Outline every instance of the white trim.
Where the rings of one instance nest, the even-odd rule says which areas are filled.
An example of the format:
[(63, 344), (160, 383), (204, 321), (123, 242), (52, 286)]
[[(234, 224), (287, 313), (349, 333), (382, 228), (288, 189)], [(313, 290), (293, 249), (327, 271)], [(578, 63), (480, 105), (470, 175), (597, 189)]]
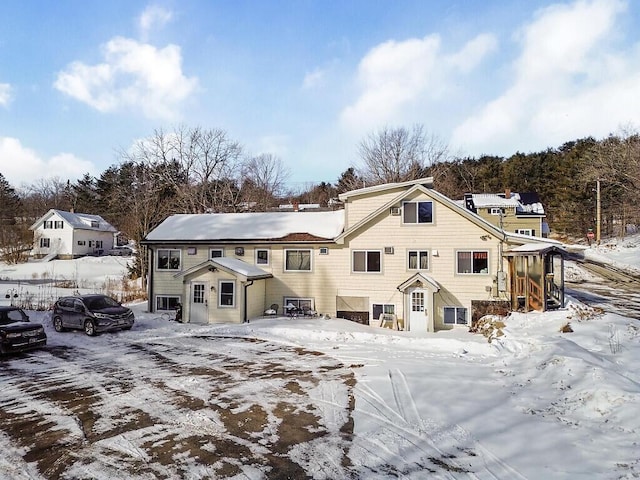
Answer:
[[(236, 285), (236, 281), (227, 279), (220, 279), (218, 282), (218, 293), (217, 298), (218, 308), (235, 308), (236, 304), (236, 291), (237, 293)], [(233, 287), (233, 292), (231, 293), (232, 297), (232, 305), (222, 303), (222, 284), (231, 284)]]

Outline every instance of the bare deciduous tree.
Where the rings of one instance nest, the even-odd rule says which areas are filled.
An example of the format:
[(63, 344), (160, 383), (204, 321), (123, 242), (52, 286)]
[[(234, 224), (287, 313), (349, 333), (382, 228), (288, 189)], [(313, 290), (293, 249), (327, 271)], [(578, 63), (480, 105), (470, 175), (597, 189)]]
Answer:
[(385, 127), (379, 131), (368, 135), (359, 145), (358, 151), (362, 164), (358, 171), (359, 176), (369, 185), (412, 180), (424, 176), (426, 168), (437, 162), (442, 162), (448, 158), (448, 147), (434, 135), (426, 135), (421, 125), (414, 125), (411, 130), (404, 127), (395, 128)]
[(281, 159), (271, 154), (262, 154), (255, 157), (250, 158), (245, 161), (242, 166), (241, 171), (243, 198), (245, 202), (257, 202), (257, 209), (264, 211), (273, 204), (276, 199), (284, 194), (285, 184), (291, 174), (284, 164)]
[(242, 149), (239, 143), (231, 140), (223, 130), (179, 127), (175, 132), (166, 133), (162, 130), (156, 130), (152, 136), (137, 142), (131, 150), (121, 153), (124, 160), (139, 164), (154, 165), (154, 174), (176, 193), (175, 205), (178, 210), (184, 213), (202, 213), (210, 211), (225, 211), (233, 209), (238, 200), (237, 175)]

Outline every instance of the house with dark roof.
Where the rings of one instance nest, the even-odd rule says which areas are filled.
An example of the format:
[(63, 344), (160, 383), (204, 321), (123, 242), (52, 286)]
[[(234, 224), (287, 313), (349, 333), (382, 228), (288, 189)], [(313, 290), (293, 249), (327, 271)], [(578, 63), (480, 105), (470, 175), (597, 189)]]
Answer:
[(117, 230), (100, 216), (90, 214), (69, 212), (55, 209), (51, 209), (34, 223), (30, 228), (34, 233), (34, 242), (32, 250), (32, 256), (39, 259), (68, 258), (75, 258), (83, 256), (101, 254), (112, 249), (114, 245), (114, 241)]
[(508, 190), (503, 193), (491, 194), (493, 193), (465, 194), (463, 204), (469, 210), (477, 214), (485, 220), (507, 231), (519, 234), (542, 237), (548, 237), (549, 231), (544, 208), (537, 193), (531, 192), (519, 193)]
[(561, 253), (561, 243), (536, 236), (517, 234), (498, 227), (433, 189), (432, 178), (379, 185), (343, 193), (338, 197), (345, 208), (333, 211), (298, 211), (171, 215), (140, 242), (147, 247), (149, 267), (148, 290), (149, 312), (171, 311), (181, 303), (184, 321), (199, 323), (243, 322), (269, 314), (297, 314), (339, 317), (379, 326), (385, 321), (404, 330), (427, 332), (469, 326), (472, 321), (493, 307), (545, 310), (551, 305), (550, 296), (560, 296), (564, 286), (562, 264), (553, 259)]

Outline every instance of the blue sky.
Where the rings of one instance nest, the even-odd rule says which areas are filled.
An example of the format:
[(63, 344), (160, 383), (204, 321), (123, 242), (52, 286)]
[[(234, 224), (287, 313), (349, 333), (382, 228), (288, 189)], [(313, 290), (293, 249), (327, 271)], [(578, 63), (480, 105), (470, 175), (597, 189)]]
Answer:
[(640, 2), (620, 0), (545, 1), (541, 0), (493, 0), (231, 1), (197, 0), (148, 2), (75, 0), (71, 1), (3, 0), (0, 6), (0, 53), (0, 172), (15, 187), (53, 176), (74, 180), (87, 173), (97, 176), (118, 161), (118, 152), (159, 129), (169, 130), (181, 126), (223, 129), (251, 155), (274, 153), (291, 170), (291, 187), (324, 181), (334, 183), (345, 169), (358, 164), (357, 145), (366, 135), (385, 127), (421, 125), (444, 142), (454, 155), (504, 154), (543, 150), (586, 135), (601, 138), (624, 127), (640, 125)]

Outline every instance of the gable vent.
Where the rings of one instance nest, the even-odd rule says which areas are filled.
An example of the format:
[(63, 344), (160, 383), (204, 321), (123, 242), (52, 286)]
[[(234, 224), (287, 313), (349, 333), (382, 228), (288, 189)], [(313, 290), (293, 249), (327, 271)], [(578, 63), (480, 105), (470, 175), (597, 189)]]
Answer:
[(384, 253), (389, 255), (394, 254), (394, 247), (390, 246), (391, 247), (384, 247)]

